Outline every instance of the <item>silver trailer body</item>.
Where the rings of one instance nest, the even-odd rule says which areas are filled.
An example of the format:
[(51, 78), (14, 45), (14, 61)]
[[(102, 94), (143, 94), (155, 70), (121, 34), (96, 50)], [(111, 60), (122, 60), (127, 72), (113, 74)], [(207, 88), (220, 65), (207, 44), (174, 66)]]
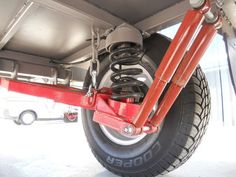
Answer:
[[(91, 27), (98, 27), (102, 32), (120, 25), (123, 23), (128, 23), (145, 33), (150, 34), (162, 29), (170, 26), (181, 21), (187, 9), (190, 9), (189, 1), (185, 0), (129, 0), (125, 1), (121, 0), (112, 1), (108, 0), (69, 0), (65, 1), (61, 0), (7, 0), (9, 1), (0, 0), (0, 7), (0, 74), (5, 76), (26, 79), (37, 76), (43, 77), (55, 82), (56, 78), (60, 78), (62, 83), (66, 83), (70, 75), (67, 67), (60, 67), (50, 62), (51, 60), (58, 61), (62, 63), (72, 63), (80, 61), (90, 57), (91, 53), (90, 41), (87, 40), (91, 38)], [(222, 8), (224, 15), (224, 29), (227, 34), (230, 57), (235, 56), (234, 51), (235, 37), (236, 15), (236, 8), (234, 0), (227, 0), (223, 1), (213, 1), (216, 8)], [(72, 80), (83, 81), (89, 62), (79, 65), (75, 65), (72, 70)], [(235, 60), (230, 59), (232, 68), (232, 75), (235, 75)], [(104, 49), (105, 41), (101, 41), (100, 50)]]

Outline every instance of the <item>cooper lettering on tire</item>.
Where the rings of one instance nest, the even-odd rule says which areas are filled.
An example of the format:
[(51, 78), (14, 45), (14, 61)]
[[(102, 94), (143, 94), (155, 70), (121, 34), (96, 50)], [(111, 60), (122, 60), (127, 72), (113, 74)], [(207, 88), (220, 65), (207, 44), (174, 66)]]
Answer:
[(124, 168), (128, 168), (132, 167), (133, 161), (131, 160), (129, 160), (124, 163)]
[(150, 150), (144, 154), (144, 162), (145, 162), (149, 161), (152, 157), (152, 150)]
[[(106, 127), (92, 121), (93, 111), (82, 110), (84, 130), (89, 144), (95, 156), (102, 165), (109, 170), (118, 175), (127, 177), (130, 176), (140, 177), (145, 176), (155, 176), (160, 174), (164, 174), (182, 165), (193, 153), (205, 132), (209, 120), (210, 104), (210, 95), (206, 79), (200, 67), (197, 67), (189, 82), (178, 97), (165, 119), (165, 120), (161, 127), (159, 132), (153, 134), (147, 135), (144, 134), (136, 137), (125, 137), (114, 131)], [(148, 87), (152, 82), (154, 75), (156, 69), (160, 63), (170, 43), (170, 39), (158, 34), (155, 34), (144, 40), (144, 49), (147, 51), (138, 66), (144, 71), (142, 77), (145, 77), (145, 83)], [(111, 86), (110, 78), (111, 72), (109, 68), (110, 61), (105, 53), (104, 55), (100, 56), (100, 71), (98, 77), (99, 87), (107, 87)], [(89, 71), (85, 78), (84, 87), (88, 87), (91, 81)]]

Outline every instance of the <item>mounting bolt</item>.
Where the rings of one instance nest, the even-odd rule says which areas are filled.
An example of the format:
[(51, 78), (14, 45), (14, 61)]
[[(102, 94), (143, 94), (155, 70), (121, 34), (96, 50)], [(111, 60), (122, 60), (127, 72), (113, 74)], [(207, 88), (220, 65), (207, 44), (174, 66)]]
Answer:
[(126, 135), (130, 135), (130, 136), (134, 134), (135, 128), (133, 125), (129, 125), (123, 128), (123, 133)]
[(221, 8), (224, 4), (224, 0), (216, 0), (216, 5)]
[(207, 23), (215, 23), (218, 19), (218, 15), (213, 14), (211, 11), (207, 11), (209, 12), (205, 13), (205, 19)]
[(194, 8), (200, 8), (205, 2), (205, 0), (190, 0), (190, 5)]

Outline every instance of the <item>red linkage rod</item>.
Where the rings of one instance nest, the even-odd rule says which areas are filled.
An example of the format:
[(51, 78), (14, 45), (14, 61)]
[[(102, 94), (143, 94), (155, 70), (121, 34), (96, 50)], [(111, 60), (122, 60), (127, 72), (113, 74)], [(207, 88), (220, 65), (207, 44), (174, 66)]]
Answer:
[(165, 87), (172, 77), (180, 63), (183, 57), (186, 52), (188, 46), (193, 38), (194, 34), (195, 34), (202, 23), (204, 19), (204, 15), (209, 9), (209, 1), (206, 1), (204, 5), (201, 9), (195, 10), (189, 10), (185, 16), (185, 17), (175, 36), (168, 49), (155, 74), (155, 78), (143, 102), (142, 103), (140, 108), (133, 120), (135, 127), (139, 128), (144, 126), (147, 121), (149, 116), (153, 109), (153, 108), (158, 101)]
[(150, 122), (153, 126), (157, 126), (161, 125), (161, 124), (177, 97), (188, 82), (196, 68), (200, 60), (217, 32), (217, 28), (221, 25), (220, 24), (219, 18), (214, 24), (210, 24), (204, 23), (203, 26), (200, 31), (192, 45), (181, 63), (176, 72), (172, 80), (172, 82), (159, 106), (157, 111), (155, 115)]

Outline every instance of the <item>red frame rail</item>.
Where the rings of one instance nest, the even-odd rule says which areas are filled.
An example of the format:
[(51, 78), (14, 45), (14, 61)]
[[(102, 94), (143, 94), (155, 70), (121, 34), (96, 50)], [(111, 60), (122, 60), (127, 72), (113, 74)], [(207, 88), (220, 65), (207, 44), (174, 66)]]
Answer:
[[(8, 89), (8, 90), (36, 96), (43, 97), (55, 100), (55, 101), (80, 107), (94, 111), (93, 120), (96, 122), (114, 129), (122, 133), (133, 135), (143, 132), (150, 133), (157, 131), (158, 126), (162, 123), (166, 115), (182, 90), (187, 83), (196, 68), (198, 63), (217, 31), (221, 24), (220, 18), (211, 23), (203, 23), (204, 19), (204, 14), (208, 12), (210, 8), (209, 0), (206, 0), (204, 4), (199, 9), (189, 10), (186, 14), (184, 19), (179, 29), (169, 47), (155, 74), (155, 78), (150, 88), (141, 105), (134, 104), (127, 102), (116, 101), (111, 99), (111, 90), (107, 88), (103, 88), (99, 90), (93, 90), (93, 96), (87, 96), (86, 91), (81, 90), (68, 87), (42, 84), (31, 83), (0, 78), (0, 85)], [(149, 120), (149, 116), (162, 94), (166, 86), (171, 80), (171, 84), (160, 103), (158, 104), (158, 108), (154, 116)], [(193, 39), (194, 41), (188, 51), (188, 47)], [(198, 34), (195, 40), (193, 36), (198, 32)], [(201, 26), (199, 33), (198, 30)]]

